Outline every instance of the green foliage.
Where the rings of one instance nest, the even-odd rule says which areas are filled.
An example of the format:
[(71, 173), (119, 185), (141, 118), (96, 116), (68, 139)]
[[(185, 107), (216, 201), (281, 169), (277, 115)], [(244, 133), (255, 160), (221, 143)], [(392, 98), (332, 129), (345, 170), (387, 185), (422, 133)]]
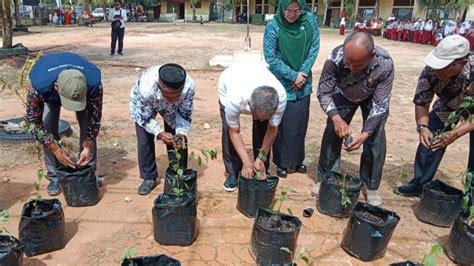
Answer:
[(346, 179), (347, 173), (343, 176), (341, 181), (342, 183), (341, 189), (340, 187), (339, 191), (341, 195), (341, 203), (343, 207), (343, 208), (347, 208), (352, 202), (349, 196), (347, 189)]
[(44, 171), (42, 168), (37, 170), (37, 174), (38, 182), (35, 182), (33, 185), (35, 192), (35, 199), (33, 203), (35, 213), (40, 211), (38, 202), (42, 200), (40, 193), (41, 181), (44, 177)]
[[(8, 221), (10, 216), (9, 212), (6, 210), (2, 210), (0, 213), (0, 221), (2, 224)], [(7, 228), (5, 226), (1, 225), (0, 228), (0, 234), (9, 234), (9, 232)]]
[(124, 250), (121, 256), (120, 261), (122, 262), (127, 259), (131, 259), (134, 255), (136, 252), (136, 248), (134, 247), (130, 248), (128, 248)]
[(470, 205), (469, 204), (470, 200), (472, 201), (474, 199), (470, 199), (471, 195), (473, 189), (471, 185), (474, 177), (474, 173), (466, 170), (461, 175), (463, 176), (463, 180), (464, 196), (462, 202), (462, 207), (465, 212), (469, 215), (469, 219), (473, 219), (474, 217), (474, 206)]
[(407, 162), (402, 158), (401, 159), (401, 164), (400, 168), (399, 179), (404, 180), (408, 177), (408, 173), (406, 169), (407, 165)]
[(443, 249), (440, 245), (436, 244), (435, 244), (433, 245), (432, 245), (430, 253), (424, 256), (422, 264), (425, 266), (436, 266), (436, 257), (443, 253)]
[(310, 265), (309, 257), (307, 255), (306, 247), (304, 246), (302, 246), (297, 254), (293, 254), (292, 250), (290, 248), (286, 247), (280, 247), (280, 250), (284, 251), (290, 254), (292, 258), (292, 263), (295, 264), (298, 260), (302, 260), (308, 265)]
[[(276, 215), (281, 213), (281, 208), (284, 201), (288, 199), (290, 193), (296, 194), (297, 192), (297, 191), (288, 187), (284, 187), (286, 188), (283, 188), (279, 196), (275, 199), (269, 207), (269, 209), (273, 210), (274, 214)], [(279, 206), (277, 210), (274, 209), (277, 203), (279, 203)], [(293, 215), (291, 209), (289, 208), (287, 209), (290, 214)]]

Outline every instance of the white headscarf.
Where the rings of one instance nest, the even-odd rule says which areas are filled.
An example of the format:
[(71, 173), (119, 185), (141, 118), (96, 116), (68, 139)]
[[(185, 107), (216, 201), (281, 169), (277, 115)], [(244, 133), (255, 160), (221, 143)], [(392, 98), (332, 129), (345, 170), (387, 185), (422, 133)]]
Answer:
[(427, 22), (424, 28), (425, 31), (432, 31), (433, 29), (433, 27), (432, 20), (429, 20), (428, 23)]
[(425, 21), (421, 21), (421, 23), (418, 29), (419, 30), (421, 31), (424, 30), (426, 24)]
[(345, 17), (342, 17), (340, 22), (340, 26), (344, 26), (343, 25), (345, 26)]

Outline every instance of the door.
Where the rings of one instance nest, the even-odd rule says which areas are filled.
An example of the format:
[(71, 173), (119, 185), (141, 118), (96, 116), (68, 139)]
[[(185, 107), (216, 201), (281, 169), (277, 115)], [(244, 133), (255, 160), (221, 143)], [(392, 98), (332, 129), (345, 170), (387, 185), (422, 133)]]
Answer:
[(185, 3), (179, 3), (179, 6), (178, 19), (184, 19), (185, 13)]

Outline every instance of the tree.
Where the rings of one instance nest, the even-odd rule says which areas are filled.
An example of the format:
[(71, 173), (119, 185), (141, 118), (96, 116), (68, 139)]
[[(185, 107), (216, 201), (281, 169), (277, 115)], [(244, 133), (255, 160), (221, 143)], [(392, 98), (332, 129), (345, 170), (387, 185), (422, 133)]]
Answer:
[(14, 7), (15, 20), (16, 24), (15, 25), (17, 28), (20, 27), (21, 23), (20, 15), (19, 10), (19, 0), (15, 0), (13, 1)]
[(470, 6), (474, 4), (474, 0), (451, 0), (446, 4), (446, 8), (449, 10), (453, 10), (457, 13), (463, 14), (461, 15), (461, 19), (463, 22), (466, 18), (466, 15), (468, 10)]
[(198, 0), (190, 0), (190, 3), (193, 10), (193, 21), (196, 21), (197, 20), (196, 15), (196, 4), (200, 1)]
[(3, 42), (2, 47), (5, 48), (12, 48), (12, 39), (13, 35), (11, 11), (11, 7), (10, 0), (0, 0), (0, 9), (2, 25), (2, 34)]

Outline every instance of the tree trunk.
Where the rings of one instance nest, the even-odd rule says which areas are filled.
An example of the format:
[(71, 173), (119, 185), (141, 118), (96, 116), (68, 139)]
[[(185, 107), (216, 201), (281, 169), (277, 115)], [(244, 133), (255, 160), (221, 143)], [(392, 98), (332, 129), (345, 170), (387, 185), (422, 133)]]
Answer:
[(461, 21), (465, 21), (466, 19), (468, 8), (464, 9), (464, 10), (462, 14)]
[(21, 26), (21, 20), (19, 10), (19, 0), (15, 0), (13, 1), (14, 5), (14, 9), (16, 26), (17, 27)]
[(83, 0), (84, 7), (84, 11), (88, 12), (91, 16), (92, 14), (90, 6), (90, 0)]
[(13, 36), (12, 23), (11, 10), (10, 1), (8, 0), (1, 0), (1, 4), (2, 8), (1, 7), (2, 15), (2, 33), (3, 43), (2, 47), (5, 48), (12, 48), (12, 34)]
[(380, 4), (380, 0), (376, 0), (374, 14), (376, 19), (377, 18), (379, 17)]

